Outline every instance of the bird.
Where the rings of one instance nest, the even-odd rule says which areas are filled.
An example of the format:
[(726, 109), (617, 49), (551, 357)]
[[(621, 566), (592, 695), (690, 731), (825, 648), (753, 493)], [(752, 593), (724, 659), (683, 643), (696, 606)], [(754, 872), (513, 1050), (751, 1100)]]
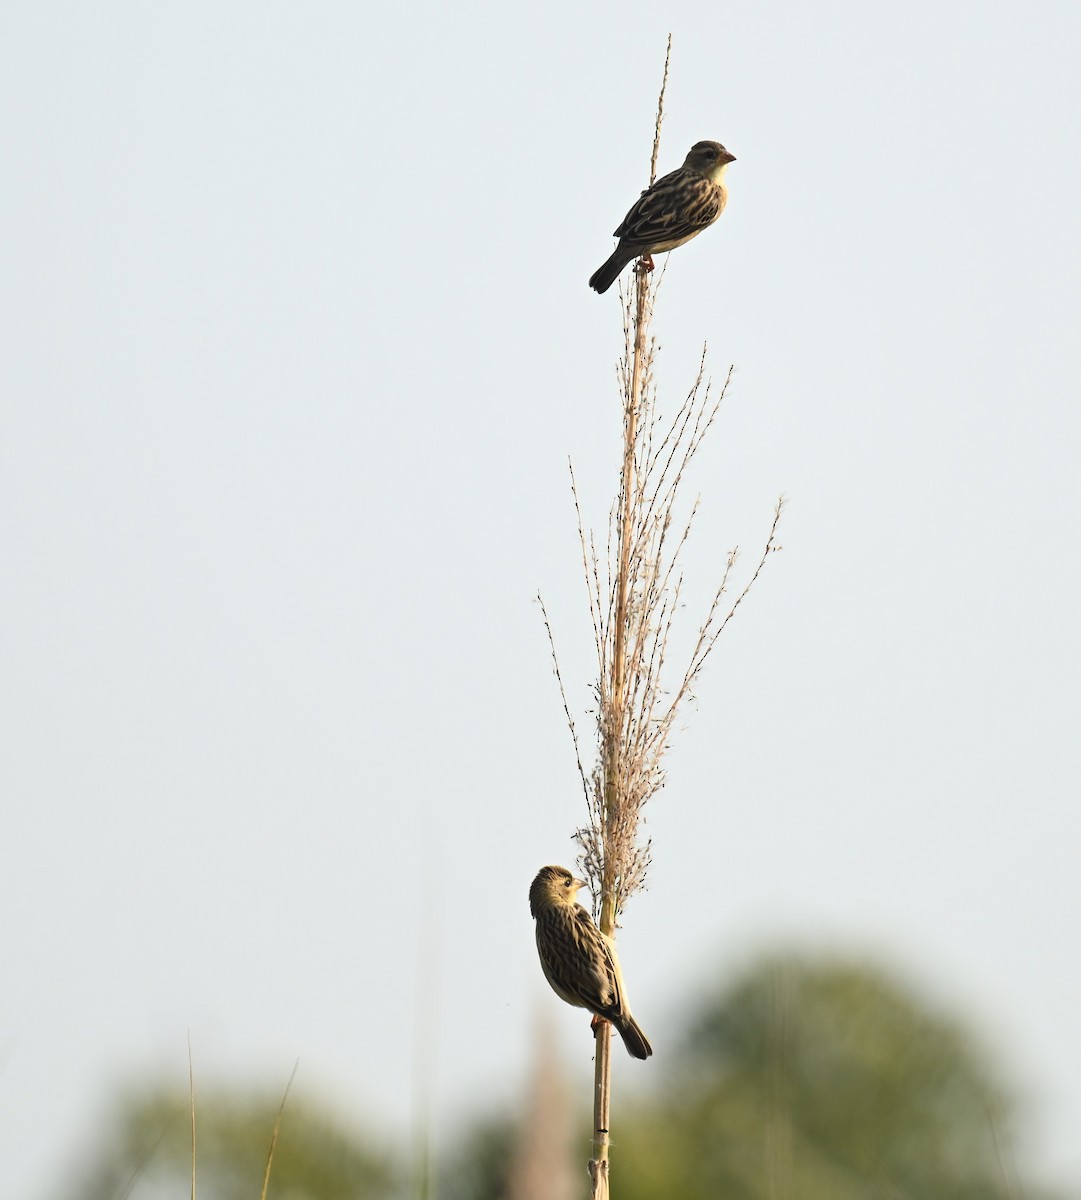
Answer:
[(530, 908), (536, 923), (536, 942), (543, 973), (555, 993), (568, 1004), (586, 1009), (615, 1026), (631, 1057), (644, 1060), (652, 1054), (652, 1046), (630, 1012), (620, 967), (612, 940), (601, 932), (586, 909), (575, 901), (576, 892), (587, 885), (564, 867), (551, 865), (542, 867), (532, 882), (529, 893)]
[(614, 233), (620, 240), (614, 252), (590, 278), (588, 285), (601, 295), (607, 291), (626, 265), (635, 258), (643, 257), (648, 270), (653, 270), (652, 254), (667, 252), (685, 243), (715, 222), (724, 210), (727, 194), (724, 178), (727, 165), (736, 159), (720, 142), (705, 140), (693, 145), (680, 168), (660, 178), (641, 194)]

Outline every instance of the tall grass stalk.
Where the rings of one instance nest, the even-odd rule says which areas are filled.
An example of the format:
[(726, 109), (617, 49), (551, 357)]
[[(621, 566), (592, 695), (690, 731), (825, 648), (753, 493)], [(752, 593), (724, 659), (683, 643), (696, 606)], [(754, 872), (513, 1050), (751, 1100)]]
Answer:
[[(587, 534), (573, 469), (571, 479), (598, 663), (595, 702), (597, 757), (593, 770), (586, 772), (546, 613), (544, 618), (585, 795), (590, 823), (576, 831), (581, 865), (593, 891), (595, 912), (602, 933), (614, 940), (618, 919), (629, 897), (644, 884), (650, 861), (650, 843), (637, 840), (643, 806), (665, 783), (664, 757), (679, 709), (688, 698), (712, 649), (775, 550), (783, 499), (778, 500), (765, 543), (755, 568), (733, 602), (728, 603), (738, 551), (731, 551), (681, 677), (667, 688), (666, 653), (681, 599), (683, 580), (681, 560), (697, 507), (696, 500), (682, 519), (677, 518), (677, 497), (686, 472), (712, 426), (731, 382), (731, 367), (719, 391), (708, 378), (705, 346), (691, 388), (671, 419), (659, 414), (654, 376), (657, 343), (649, 330), (663, 270), (654, 278), (640, 261), (628, 291), (622, 289), (625, 350), (618, 366), (623, 408), (623, 452), (618, 491), (609, 516), (605, 551), (601, 553), (591, 532)], [(607, 1200), (609, 1189), (611, 1025), (596, 1021), (593, 1153), (589, 1164), (592, 1200)], [(671, 49), (669, 37), (657, 110), (649, 183), (655, 182)]]
[(297, 1060), (287, 1083), (276, 1115), (266, 1162), (260, 1200), (267, 1200), (270, 1176), (274, 1158), (278, 1143), (288, 1097), (299, 1066), (299, 1060)]

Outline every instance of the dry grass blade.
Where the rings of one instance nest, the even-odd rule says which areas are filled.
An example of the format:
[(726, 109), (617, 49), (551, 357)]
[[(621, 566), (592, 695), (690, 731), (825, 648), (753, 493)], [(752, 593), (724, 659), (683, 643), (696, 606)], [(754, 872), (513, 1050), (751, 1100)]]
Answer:
[(189, 1088), (190, 1106), (191, 1150), (191, 1200), (195, 1200), (196, 1196), (196, 1110), (194, 1081), (190, 1029), (188, 1035)]
[(267, 1158), (260, 1200), (266, 1200), (271, 1170), (284, 1113), (290, 1089), (295, 1078), (299, 1064), (299, 1060), (295, 1064), (285, 1088), (276, 1117)]

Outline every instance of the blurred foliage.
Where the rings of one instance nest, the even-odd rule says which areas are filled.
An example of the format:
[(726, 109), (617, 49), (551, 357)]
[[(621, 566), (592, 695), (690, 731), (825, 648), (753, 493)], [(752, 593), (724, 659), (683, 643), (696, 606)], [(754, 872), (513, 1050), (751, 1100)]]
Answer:
[(859, 1200), (886, 1197), (918, 1197), (922, 1200), (984, 1200), (1019, 1194), (1012, 1182), (1010, 1103), (990, 1068), (959, 1024), (927, 1007), (900, 984), (862, 964), (802, 960), (789, 957), (765, 961), (701, 1008), (669, 1070), (660, 1100), (643, 1107), (624, 1122), (613, 1153), (613, 1188), (622, 1200), (673, 1193), (687, 1200), (752, 1200), (776, 1196), (800, 1200)]
[(490, 1117), (478, 1123), (455, 1142), (453, 1148), (444, 1156), (439, 1173), (438, 1200), (501, 1200), (510, 1195), (510, 1178), (518, 1132), (516, 1122), (509, 1116)]
[[(684, 1200), (931, 1200), (1045, 1200), (1049, 1194), (1015, 1179), (1012, 1105), (986, 1056), (957, 1022), (930, 1007), (902, 984), (865, 964), (788, 956), (767, 959), (698, 1005), (682, 1040), (653, 1060), (661, 1069), (648, 1096), (632, 1108), (615, 1096), (611, 1188), (619, 1200), (674, 1197)], [(566, 1126), (567, 1103), (559, 1089), (533, 1085), (517, 1111), (470, 1122), (442, 1153), (434, 1195), (441, 1200), (522, 1200), (537, 1193), (527, 1178), (544, 1180), (548, 1198), (565, 1163), (567, 1138), (544, 1132)], [(289, 1099), (271, 1173), (268, 1200), (389, 1200), (412, 1193), (405, 1156), (379, 1149), (310, 1106)], [(189, 1195), (190, 1149), (187, 1095), (158, 1091), (134, 1096), (122, 1106), (113, 1145), (99, 1144), (99, 1162), (81, 1170), (77, 1194), (84, 1200), (148, 1200)], [(259, 1194), (280, 1097), (230, 1094), (198, 1097), (198, 1195), (216, 1200), (254, 1200)], [(585, 1195), (589, 1128), (588, 1095), (574, 1117), (581, 1157), (572, 1164), (572, 1189)], [(538, 1055), (551, 1072), (553, 1054)]]
[[(84, 1200), (143, 1200), (190, 1195), (191, 1157), (190, 1101), (186, 1093), (163, 1089), (132, 1095), (120, 1104), (110, 1145), (101, 1145), (99, 1162), (81, 1170), (77, 1193)], [(365, 1145), (364, 1140), (309, 1104), (290, 1098), (285, 1108), (270, 1174), (267, 1200), (389, 1200), (402, 1194), (392, 1157)], [(281, 1098), (265, 1094), (207, 1092), (196, 1096), (196, 1154), (198, 1195), (220, 1200), (258, 1200)]]
[[(901, 983), (863, 963), (781, 956), (759, 962), (733, 984), (700, 1002), (650, 1097), (632, 1110), (615, 1098), (611, 1189), (620, 1200), (672, 1197), (690, 1200), (985, 1200), (1048, 1195), (1016, 1182), (1012, 1150), (1012, 1106), (992, 1067), (959, 1023), (934, 1010)], [(450, 1200), (506, 1200), (516, 1194), (509, 1176), (515, 1139), (514, 1122), (506, 1115), (479, 1130), (447, 1164), (440, 1196)], [(590, 1117), (584, 1103), (577, 1119), (584, 1136)], [(585, 1195), (585, 1135), (578, 1173)]]

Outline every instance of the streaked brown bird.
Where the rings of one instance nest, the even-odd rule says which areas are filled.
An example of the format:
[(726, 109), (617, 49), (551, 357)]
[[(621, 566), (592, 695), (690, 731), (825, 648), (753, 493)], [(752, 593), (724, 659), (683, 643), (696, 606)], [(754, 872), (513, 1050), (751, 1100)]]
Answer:
[(661, 178), (643, 192), (613, 234), (620, 239), (614, 252), (589, 280), (589, 286), (599, 293), (606, 292), (626, 265), (637, 257), (645, 258), (648, 269), (653, 270), (652, 254), (666, 252), (684, 244), (715, 222), (724, 210), (727, 198), (724, 176), (728, 164), (736, 160), (719, 142), (706, 140), (694, 144), (680, 168)]
[(531, 912), (536, 922), (536, 942), (543, 972), (552, 988), (560, 998), (569, 1004), (587, 1009), (597, 1017), (610, 1021), (618, 1031), (630, 1055), (644, 1060), (652, 1054), (650, 1043), (631, 1014), (614, 945), (597, 927), (588, 911), (576, 902), (577, 891), (587, 885), (564, 867), (544, 866), (531, 883), (529, 896)]

